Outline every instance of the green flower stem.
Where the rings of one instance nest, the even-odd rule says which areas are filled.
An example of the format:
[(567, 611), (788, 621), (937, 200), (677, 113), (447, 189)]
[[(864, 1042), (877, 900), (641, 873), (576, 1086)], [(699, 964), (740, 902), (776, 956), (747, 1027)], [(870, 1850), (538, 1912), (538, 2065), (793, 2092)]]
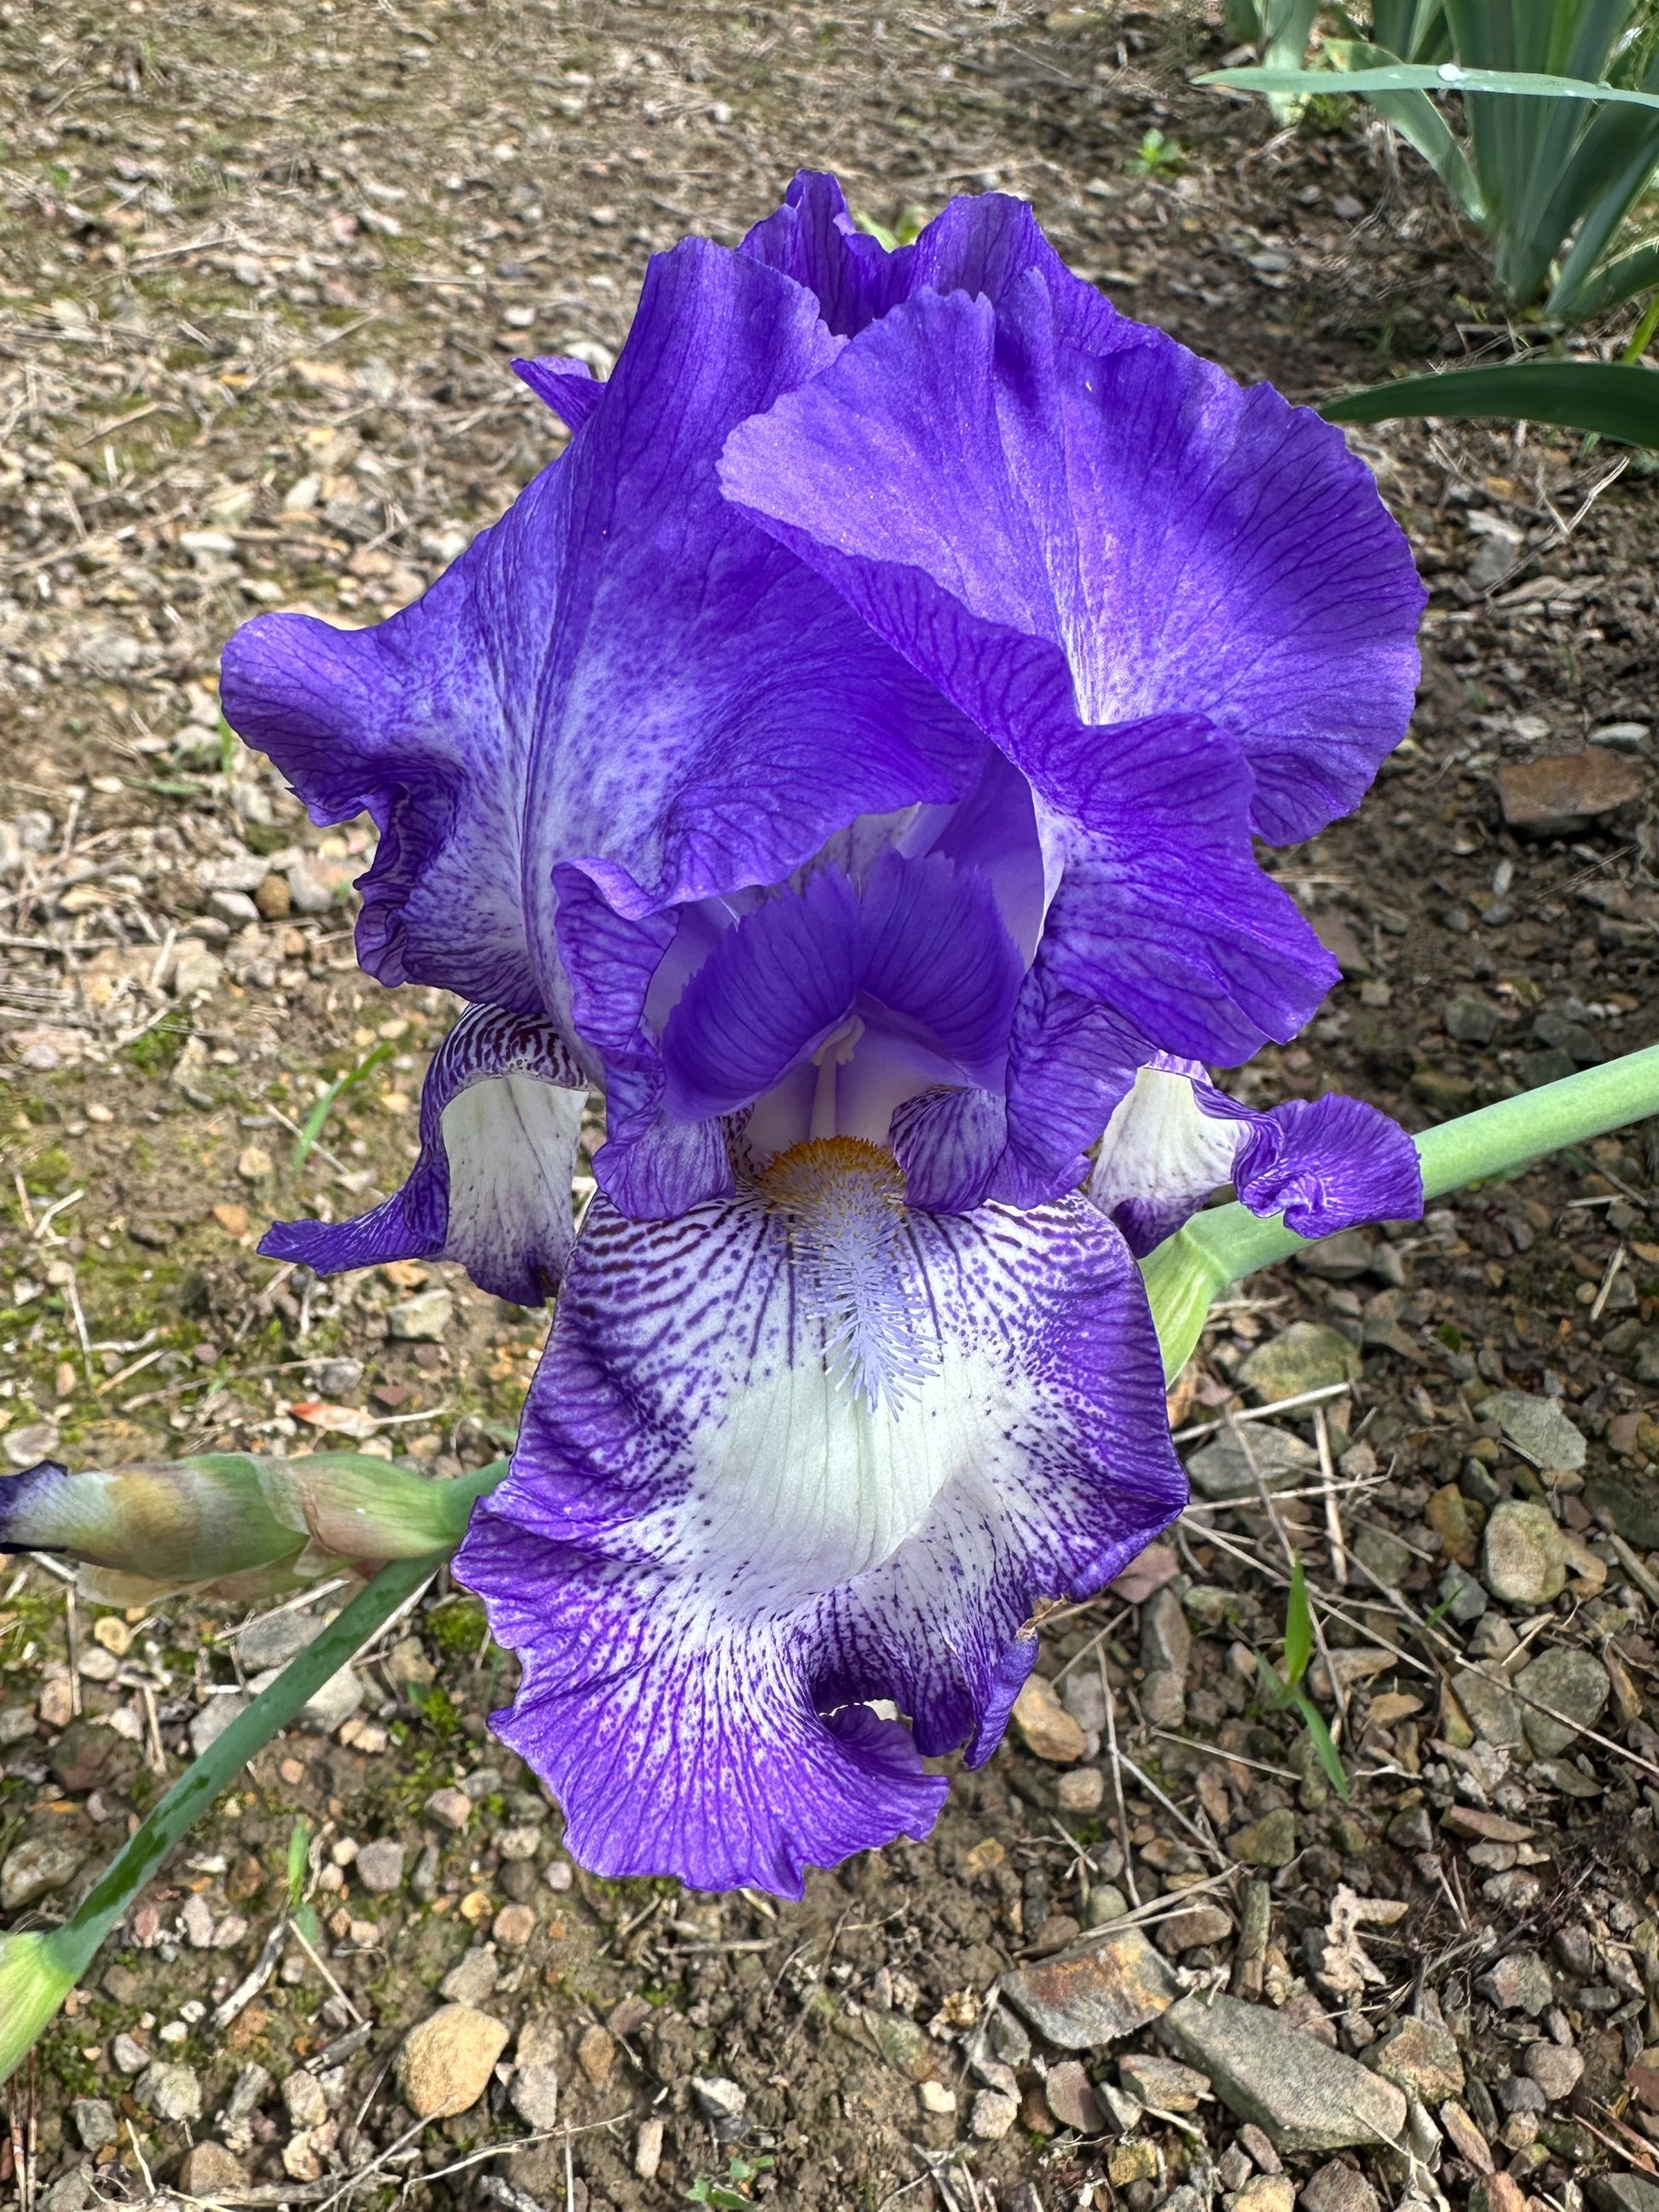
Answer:
[(54, 1930), (0, 1937), (0, 2082), (9, 2077), (82, 1974), (100, 1945), (177, 1843), (257, 1752), (276, 1735), (441, 1563), (447, 1553), (389, 1563), (228, 1727), (156, 1805), (69, 1920)]
[[(1439, 1125), (1414, 1138), (1422, 1164), (1425, 1199), (1509, 1172), (1543, 1155), (1659, 1112), (1659, 1046), (1652, 1046)], [(1281, 1216), (1260, 1217), (1233, 1203), (1200, 1212), (1141, 1262), (1169, 1376), (1177, 1373), (1196, 1344), (1211, 1303), (1231, 1282), (1304, 1249), (1308, 1242), (1285, 1228)]]

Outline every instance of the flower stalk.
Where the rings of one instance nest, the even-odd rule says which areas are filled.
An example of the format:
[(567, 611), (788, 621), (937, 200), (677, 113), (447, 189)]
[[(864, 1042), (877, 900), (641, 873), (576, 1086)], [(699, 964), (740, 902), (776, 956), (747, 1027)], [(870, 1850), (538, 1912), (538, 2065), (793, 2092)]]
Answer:
[(102, 1943), (177, 1843), (247, 1763), (420, 1586), (445, 1554), (388, 1563), (184, 1773), (147, 1817), (71, 1917), (56, 1929), (0, 1936), (0, 2082), (9, 2076), (79, 1979)]
[[(1537, 1158), (1659, 1113), (1659, 1045), (1655, 1045), (1436, 1126), (1413, 1138), (1423, 1170), (1425, 1199), (1517, 1170)], [(1176, 1375), (1198, 1341), (1210, 1304), (1231, 1282), (1302, 1250), (1309, 1242), (1285, 1227), (1281, 1216), (1259, 1217), (1236, 1202), (1200, 1212), (1142, 1261), (1142, 1270), (1164, 1352), (1166, 1376)]]

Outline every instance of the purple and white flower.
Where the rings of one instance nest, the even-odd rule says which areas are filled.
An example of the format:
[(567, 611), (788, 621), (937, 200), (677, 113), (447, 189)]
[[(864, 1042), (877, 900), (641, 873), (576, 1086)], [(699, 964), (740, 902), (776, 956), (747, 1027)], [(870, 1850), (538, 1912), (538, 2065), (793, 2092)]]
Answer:
[[(232, 725), (275, 758), (322, 823), (369, 811), (381, 831), (357, 932), (369, 973), (447, 987), (471, 1003), (428, 1074), (419, 1162), (404, 1190), (357, 1223), (281, 1225), (265, 1247), (325, 1270), (412, 1255), (451, 1256), (501, 1296), (560, 1300), (508, 1480), (477, 1509), (457, 1565), (526, 1673), (502, 1730), (562, 1799), (572, 1849), (597, 1869), (799, 1893), (805, 1869), (928, 1826), (946, 1788), (926, 1758), (989, 1755), (1035, 1656), (1036, 1616), (1108, 1582), (1185, 1502), (1136, 1258), (1219, 1186), (1316, 1235), (1421, 1204), (1410, 1140), (1372, 1109), (1334, 1097), (1253, 1114), (1206, 1075), (1301, 1029), (1336, 975), (1253, 842), (1303, 839), (1356, 802), (1409, 715), (1421, 594), (1401, 537), (1337, 431), (1125, 319), (1060, 264), (1023, 204), (994, 196), (954, 202), (913, 246), (890, 253), (854, 229), (832, 180), (806, 175), (735, 252), (690, 239), (650, 264), (632, 333), (606, 382), (566, 361), (519, 365), (572, 430), (568, 447), (416, 605), (368, 632), (267, 615), (232, 641), (222, 692)], [(605, 1097), (597, 1195), (574, 1240), (568, 1185), (589, 1090)]]

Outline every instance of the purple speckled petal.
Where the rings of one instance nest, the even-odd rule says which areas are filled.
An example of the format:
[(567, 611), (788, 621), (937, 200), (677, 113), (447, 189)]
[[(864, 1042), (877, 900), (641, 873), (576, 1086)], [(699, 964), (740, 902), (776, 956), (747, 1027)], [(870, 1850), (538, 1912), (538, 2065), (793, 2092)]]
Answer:
[(1299, 1236), (1316, 1239), (1366, 1222), (1419, 1218), (1424, 1209), (1421, 1160), (1408, 1133), (1378, 1109), (1360, 1100), (1330, 1093), (1314, 1101), (1288, 1101), (1257, 1120), (1234, 1161), (1233, 1176), (1241, 1201), (1263, 1217), (1282, 1212), (1287, 1226)]
[(574, 1238), (571, 1185), (587, 1091), (586, 1079), (552, 1025), (488, 1006), (465, 1010), (433, 1057), (422, 1096), (418, 1162), (399, 1192), (365, 1215), (337, 1224), (304, 1220), (276, 1224), (258, 1248), (267, 1256), (302, 1262), (322, 1275), (404, 1258), (445, 1259), (461, 1263), (482, 1290), (525, 1305), (541, 1305), (558, 1284)]
[(1090, 1198), (1115, 1221), (1137, 1255), (1143, 1255), (1181, 1226), (1216, 1191), (1231, 1182), (1242, 1203), (1261, 1216), (1283, 1212), (1288, 1227), (1310, 1239), (1375, 1220), (1416, 1218), (1424, 1206), (1420, 1164), (1408, 1133), (1372, 1106), (1333, 1093), (1311, 1102), (1293, 1100), (1264, 1113), (1249, 1108), (1214, 1087), (1200, 1065), (1162, 1056), (1142, 1068), (1108, 1125), (1089, 1186)]
[(1046, 748), (1062, 700), (1086, 724), (1110, 726), (1168, 714), (1206, 718), (1234, 737), (1255, 777), (1251, 826), (1277, 841), (1306, 836), (1355, 804), (1408, 721), (1418, 669), (1413, 637), (1424, 600), (1406, 542), (1340, 431), (1262, 385), (1247, 391), (1160, 332), (1116, 323), (1109, 344), (1068, 329), (1038, 270), (1028, 268), (995, 299), (917, 294), (862, 331), (825, 373), (732, 434), (721, 467), (726, 489), (843, 590), (858, 610), (1000, 740), (1042, 789)]
[(1006, 1106), (1002, 1095), (975, 1087), (938, 1086), (921, 1092), (900, 1106), (892, 1117), (890, 1141), (905, 1174), (907, 1199), (912, 1206), (936, 1212), (965, 1212), (979, 1204), (987, 1194), (1007, 1143)]
[(678, 902), (780, 880), (855, 815), (954, 799), (977, 777), (984, 742), (953, 707), (850, 612), (836, 592), (720, 495), (714, 465), (729, 429), (831, 360), (837, 348), (807, 292), (761, 264), (694, 239), (652, 262), (629, 340), (563, 459), (543, 473), (422, 600), (374, 629), (343, 632), (308, 617), (270, 614), (246, 625), (226, 649), (222, 698), (234, 727), (274, 757), (320, 821), (370, 811), (382, 832), (359, 927), (360, 957), (381, 981), (434, 982), (518, 1011), (563, 1013), (568, 986), (557, 953), (558, 870), (574, 865), (594, 880), (614, 910), (637, 921)]
[[(574, 1855), (605, 1875), (672, 1875), (699, 1889), (750, 1884), (799, 1896), (805, 1869), (929, 1828), (945, 1792), (920, 1759), (966, 1743), (974, 1759), (988, 1756), (1033, 1653), (1027, 1626), (1039, 1601), (1098, 1589), (1182, 1508), (1187, 1491), (1164, 1420), (1161, 1366), (1138, 1273), (1116, 1231), (1081, 1198), (1020, 1214), (998, 1206), (951, 1218), (912, 1215), (896, 1242), (893, 1291), (927, 1318), (935, 1363), (899, 1409), (872, 1411), (827, 1374), (823, 1322), (811, 1318), (787, 1219), (750, 1194), (666, 1224), (633, 1224), (596, 1200), (573, 1259), (510, 1478), (477, 1512), (455, 1571), (485, 1598), (495, 1634), (526, 1668), (515, 1706), (495, 1724), (561, 1800)], [(883, 1698), (911, 1717), (913, 1734), (867, 1714)]]

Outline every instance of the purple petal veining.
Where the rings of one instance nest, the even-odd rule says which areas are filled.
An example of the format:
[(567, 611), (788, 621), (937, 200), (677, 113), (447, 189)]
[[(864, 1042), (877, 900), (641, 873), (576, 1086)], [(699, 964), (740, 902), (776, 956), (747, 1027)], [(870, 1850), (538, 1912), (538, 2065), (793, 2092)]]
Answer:
[[(804, 1317), (787, 1226), (763, 1196), (750, 1195), (662, 1224), (631, 1224), (597, 1200), (569, 1272), (510, 1478), (476, 1516), (455, 1571), (485, 1599), (495, 1637), (522, 1656), (525, 1684), (497, 1727), (561, 1798), (573, 1851), (606, 1875), (676, 1874), (697, 1888), (749, 1883), (798, 1896), (804, 1869), (930, 1827), (946, 1785), (926, 1774), (920, 1757), (965, 1745), (973, 1760), (988, 1757), (1036, 1650), (1028, 1626), (1040, 1599), (1078, 1597), (1102, 1586), (1182, 1508), (1186, 1486), (1162, 1417), (1162, 1369), (1137, 1272), (1115, 1231), (1079, 1199), (1024, 1213), (991, 1206), (969, 1218), (911, 1217), (907, 1249), (914, 1292), (935, 1318), (939, 1365), (910, 1405), (873, 1417), (826, 1382), (820, 1329)], [(909, 1732), (868, 1711), (888, 1699), (911, 1720)]]

